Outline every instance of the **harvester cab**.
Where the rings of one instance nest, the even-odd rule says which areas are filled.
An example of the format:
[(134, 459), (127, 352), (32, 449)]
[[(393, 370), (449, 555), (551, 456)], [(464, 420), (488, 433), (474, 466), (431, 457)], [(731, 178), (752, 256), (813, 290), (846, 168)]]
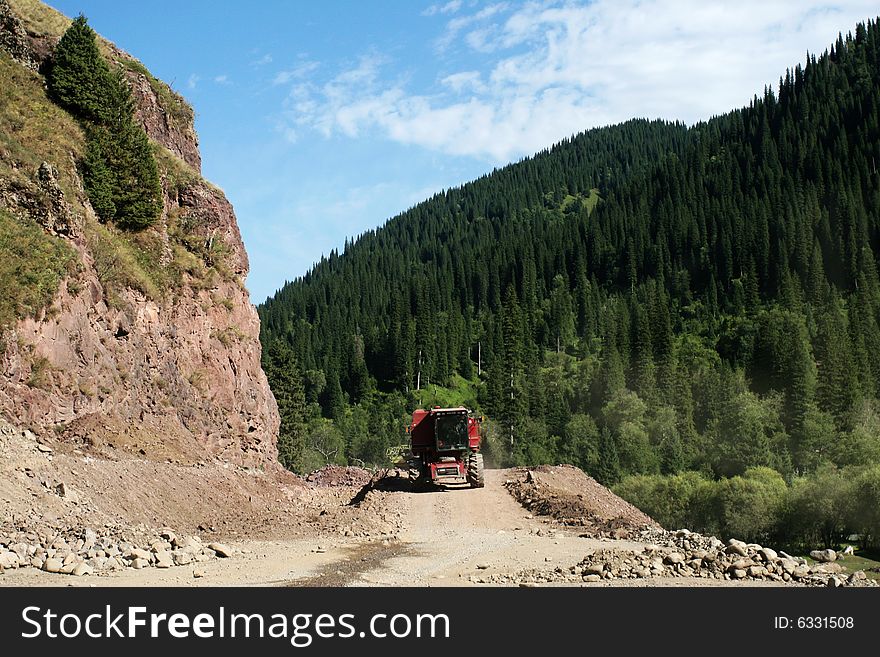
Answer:
[(429, 410), (418, 409), (413, 413), (411, 425), (407, 428), (410, 438), (410, 453), (407, 459), (411, 479), (438, 484), (468, 484), (472, 487), (479, 488), (484, 486), (483, 456), (480, 452), (480, 418), (476, 417), (465, 407), (447, 408), (435, 407)]

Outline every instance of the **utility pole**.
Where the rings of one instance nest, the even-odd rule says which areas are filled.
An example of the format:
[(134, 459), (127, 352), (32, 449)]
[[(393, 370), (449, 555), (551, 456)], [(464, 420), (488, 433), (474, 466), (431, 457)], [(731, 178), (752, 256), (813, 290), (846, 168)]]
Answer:
[(481, 374), (481, 341), (478, 341), (478, 376), (482, 375)]
[[(513, 410), (514, 394), (514, 375), (513, 370), (511, 370), (510, 377), (510, 389), (511, 411)], [(513, 418), (511, 418), (510, 431), (510, 442), (512, 448), (514, 444), (514, 431)]]
[(422, 357), (422, 353), (419, 349), (418, 356), (418, 367), (417, 371), (416, 390), (419, 391), (420, 389), (421, 371)]

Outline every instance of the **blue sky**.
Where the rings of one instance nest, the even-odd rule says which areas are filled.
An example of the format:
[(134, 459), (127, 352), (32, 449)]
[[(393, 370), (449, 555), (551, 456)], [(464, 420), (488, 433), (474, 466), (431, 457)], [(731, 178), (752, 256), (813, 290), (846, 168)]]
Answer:
[(742, 105), (810, 52), (821, 52), (841, 33), (879, 12), (875, 1), (745, 0), (736, 3), (689, 0), (625, 0), (512, 2), (384, 0), (367, 1), (195, 0), (124, 2), (117, 0), (48, 0), (51, 5), (70, 16), (83, 12), (97, 31), (141, 60), (150, 70), (185, 96), (195, 106), (205, 177), (222, 187), (234, 205), (252, 265), (247, 285), (255, 303), (302, 274), (325, 253), (445, 187), (456, 186), (582, 130), (637, 117), (678, 119), (691, 123)]

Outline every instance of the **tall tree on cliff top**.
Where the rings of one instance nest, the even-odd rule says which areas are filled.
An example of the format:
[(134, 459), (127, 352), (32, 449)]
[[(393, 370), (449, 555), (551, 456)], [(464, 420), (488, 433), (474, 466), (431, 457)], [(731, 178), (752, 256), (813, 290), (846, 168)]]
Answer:
[(125, 77), (119, 68), (112, 71), (100, 52), (95, 32), (89, 27), (85, 18), (81, 14), (71, 25), (60, 40), (54, 53), (48, 78), (48, 86), (53, 99), (79, 119), (85, 130), (88, 141), (86, 154), (81, 164), (84, 184), (93, 207), (102, 221), (110, 221), (127, 230), (141, 230), (155, 223), (163, 207), (162, 191), (157, 166), (152, 147), (142, 127), (133, 121), (134, 103)]

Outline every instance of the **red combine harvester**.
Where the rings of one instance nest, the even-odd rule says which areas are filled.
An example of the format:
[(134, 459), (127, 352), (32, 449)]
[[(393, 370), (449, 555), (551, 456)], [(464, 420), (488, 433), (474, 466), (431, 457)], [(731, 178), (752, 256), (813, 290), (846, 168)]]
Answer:
[(475, 488), (484, 487), (483, 456), (480, 452), (480, 418), (473, 417), (467, 408), (442, 408), (436, 407), (429, 410), (418, 409), (413, 413), (411, 425), (406, 429), (411, 438), (410, 451), (407, 460), (410, 470), (410, 476), (417, 481), (444, 484), (466, 483)]

